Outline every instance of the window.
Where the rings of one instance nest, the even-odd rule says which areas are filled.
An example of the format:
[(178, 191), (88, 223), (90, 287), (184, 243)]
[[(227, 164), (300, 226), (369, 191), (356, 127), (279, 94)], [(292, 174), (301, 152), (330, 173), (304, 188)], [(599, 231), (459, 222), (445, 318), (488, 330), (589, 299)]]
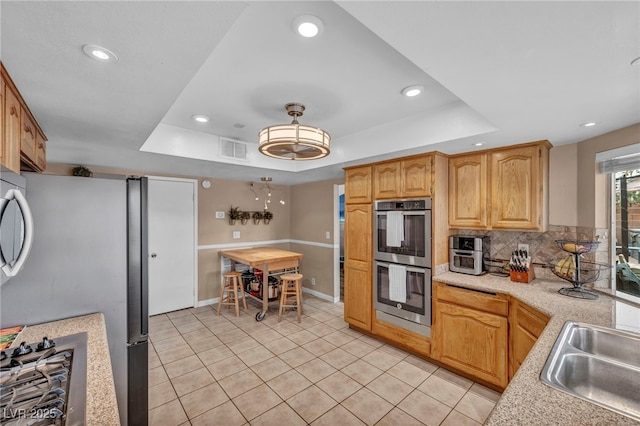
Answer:
[(601, 172), (608, 173), (611, 179), (611, 196), (610, 200), (611, 210), (610, 232), (611, 240), (612, 265), (615, 265), (612, 276), (612, 288), (619, 297), (640, 302), (640, 150), (637, 144), (629, 147), (608, 152), (609, 158), (600, 157), (599, 161)]

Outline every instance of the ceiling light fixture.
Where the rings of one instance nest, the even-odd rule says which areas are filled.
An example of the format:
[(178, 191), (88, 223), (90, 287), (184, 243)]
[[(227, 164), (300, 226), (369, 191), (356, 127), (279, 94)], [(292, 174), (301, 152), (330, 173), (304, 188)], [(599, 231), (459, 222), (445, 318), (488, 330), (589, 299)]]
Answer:
[(484, 145), (484, 142), (476, 142), (478, 143), (474, 143), (471, 145), (478, 147)]
[(314, 37), (318, 35), (323, 31), (324, 27), (323, 23), (320, 19), (315, 16), (311, 15), (302, 15), (295, 18), (293, 22), (293, 27), (295, 32), (300, 35), (306, 38), (310, 38)]
[(424, 87), (420, 85), (414, 85), (405, 88), (401, 91), (402, 95), (409, 97), (414, 97), (420, 94), (421, 94), (424, 89)]
[(594, 122), (588, 122), (586, 123), (580, 124), (581, 127), (591, 127), (596, 125), (598, 123)]
[(330, 142), (331, 138), (328, 133), (320, 128), (299, 124), (297, 118), (302, 116), (305, 109), (304, 105), (297, 103), (290, 103), (285, 105), (285, 109), (289, 115), (294, 118), (291, 124), (274, 125), (262, 129), (259, 133), (259, 151), (263, 154), (273, 158), (292, 160), (311, 160), (326, 157), (330, 152)]
[(210, 118), (208, 116), (204, 115), (199, 115), (199, 114), (197, 115), (193, 115), (192, 118), (195, 121), (201, 123), (205, 123), (209, 122)]
[[(267, 195), (265, 197), (263, 201), (264, 209), (268, 211), (268, 206), (271, 202), (271, 198), (272, 194), (275, 190), (271, 187), (272, 177), (261, 177), (261, 182), (264, 182), (258, 189), (255, 183), (250, 183), (250, 189), (253, 193), (256, 201), (260, 201), (259, 191), (266, 190)], [(281, 195), (279, 203), (283, 205), (286, 204), (283, 197), (283, 193)]]
[(84, 53), (89, 57), (95, 60), (103, 62), (118, 62), (118, 57), (114, 53), (107, 49), (103, 47), (97, 45), (93, 45), (85, 44), (82, 48)]

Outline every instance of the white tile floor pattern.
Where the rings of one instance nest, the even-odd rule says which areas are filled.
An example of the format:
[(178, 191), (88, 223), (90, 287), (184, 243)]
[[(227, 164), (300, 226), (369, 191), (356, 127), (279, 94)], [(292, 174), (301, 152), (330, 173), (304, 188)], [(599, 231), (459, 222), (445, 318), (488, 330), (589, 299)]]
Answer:
[(155, 316), (150, 318), (149, 393), (149, 425), (155, 425), (331, 425), (477, 425), (484, 422), (500, 396), (496, 392), (405, 352), (349, 328), (343, 320), (343, 303), (334, 304), (307, 295), (304, 300), (304, 315), (299, 325), (294, 312), (288, 312), (279, 324), (275, 302), (262, 323), (254, 320), (259, 306), (250, 301), (249, 311), (236, 318), (232, 310), (223, 309), (221, 316), (216, 316), (217, 305), (183, 310)]

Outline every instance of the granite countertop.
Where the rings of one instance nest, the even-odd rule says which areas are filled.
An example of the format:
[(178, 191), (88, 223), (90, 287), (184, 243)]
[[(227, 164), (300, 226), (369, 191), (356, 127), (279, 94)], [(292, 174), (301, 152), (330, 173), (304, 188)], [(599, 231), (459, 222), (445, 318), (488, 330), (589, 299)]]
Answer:
[(120, 425), (118, 409), (112, 372), (104, 316), (100, 313), (87, 315), (25, 327), (17, 338), (14, 344), (24, 341), (28, 343), (39, 342), (44, 335), (51, 339), (81, 332), (87, 332), (88, 336), (87, 349), (87, 378), (86, 401), (86, 425)]
[(557, 290), (570, 284), (560, 281), (537, 279), (528, 284), (511, 282), (509, 277), (499, 277), (490, 275), (474, 276), (450, 272), (446, 272), (433, 277), (434, 281), (475, 289), (511, 295), (550, 316), (550, 321), (516, 374), (508, 385), (485, 424), (489, 425), (542, 424), (554, 425), (561, 424), (593, 424), (638, 425), (637, 421), (547, 386), (540, 379), (540, 375), (549, 354), (565, 322), (571, 320), (609, 327), (616, 327), (616, 300), (606, 295), (601, 295), (598, 301), (583, 300), (560, 295)]

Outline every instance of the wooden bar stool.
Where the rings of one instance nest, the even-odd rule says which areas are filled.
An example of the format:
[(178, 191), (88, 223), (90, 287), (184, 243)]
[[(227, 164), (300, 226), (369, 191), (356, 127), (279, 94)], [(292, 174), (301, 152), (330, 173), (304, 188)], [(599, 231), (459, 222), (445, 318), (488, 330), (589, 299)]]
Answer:
[(229, 308), (234, 305), (236, 316), (239, 316), (240, 308), (239, 304), (238, 291), (240, 291), (244, 309), (247, 310), (247, 304), (244, 289), (241, 280), (242, 272), (227, 272), (223, 274), (223, 280), (221, 287), (218, 305), (217, 314), (219, 316), (221, 311), (221, 307), (225, 305)]
[(301, 316), (303, 313), (301, 280), (302, 282), (303, 274), (287, 274), (281, 276), (282, 284), (282, 289), (278, 317), (278, 322), (280, 322), (283, 311), (287, 308), (297, 308), (297, 319), (300, 324), (301, 320)]

